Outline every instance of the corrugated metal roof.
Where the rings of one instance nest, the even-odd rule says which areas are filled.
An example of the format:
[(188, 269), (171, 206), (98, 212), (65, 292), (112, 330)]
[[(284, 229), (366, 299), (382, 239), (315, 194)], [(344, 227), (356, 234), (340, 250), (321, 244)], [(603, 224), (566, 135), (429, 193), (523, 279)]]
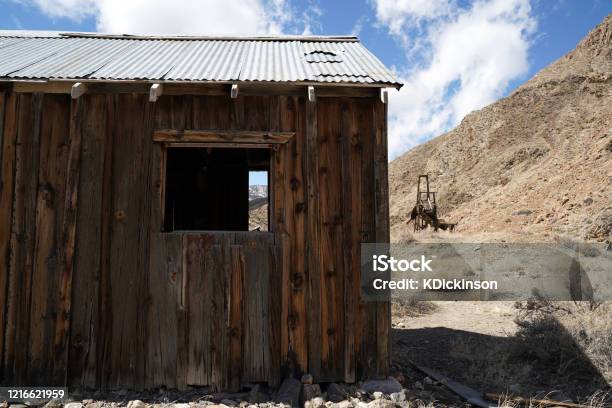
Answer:
[(226, 37), (155, 37), (104, 35), (89, 33), (29, 32), (0, 30), (0, 78), (21, 79), (123, 80), (220, 82), (245, 81), (306, 82), (389, 85), (401, 86), (394, 74), (388, 69), (354, 37), (254, 37), (248, 38)]

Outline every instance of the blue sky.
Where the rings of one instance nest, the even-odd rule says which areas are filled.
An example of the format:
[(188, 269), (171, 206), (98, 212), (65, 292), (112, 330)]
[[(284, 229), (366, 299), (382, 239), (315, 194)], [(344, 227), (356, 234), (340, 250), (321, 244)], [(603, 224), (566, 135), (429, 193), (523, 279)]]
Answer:
[(612, 10), (612, 0), (364, 0), (360, 1), (230, 0), (0, 0), (0, 28), (170, 34), (228, 35), (303, 34), (354, 34), (388, 66), (394, 69), (405, 85), (400, 92), (390, 90), (389, 121), (390, 157), (394, 158), (411, 148), (451, 129), (468, 113), (507, 95), (541, 69), (574, 48), (579, 41)]

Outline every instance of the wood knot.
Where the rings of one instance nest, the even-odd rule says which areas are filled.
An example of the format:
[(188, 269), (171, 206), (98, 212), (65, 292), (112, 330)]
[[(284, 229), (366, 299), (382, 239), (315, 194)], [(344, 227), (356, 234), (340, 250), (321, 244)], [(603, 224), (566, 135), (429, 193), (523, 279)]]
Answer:
[(124, 210), (118, 210), (114, 212), (114, 217), (116, 221), (123, 221), (125, 220), (127, 216)]
[(41, 186), (39, 192), (42, 200), (44, 201), (47, 207), (52, 207), (54, 202), (55, 192), (54, 188), (49, 184), (47, 183), (42, 185)]
[(291, 189), (293, 191), (297, 191), (300, 185), (300, 181), (297, 178), (293, 177), (292, 177), (290, 181)]
[(303, 275), (300, 273), (293, 273), (291, 281), (292, 279), (293, 286), (295, 289), (299, 289), (303, 284), (304, 280)]
[(335, 334), (335, 329), (333, 328), (328, 328), (326, 332), (328, 336), (331, 336)]
[(306, 204), (303, 202), (297, 202), (295, 206), (295, 212), (299, 214), (300, 213), (302, 213), (306, 208)]
[(297, 318), (294, 314), (290, 314), (288, 317), (288, 322), (289, 326), (291, 329), (295, 329), (297, 326)]

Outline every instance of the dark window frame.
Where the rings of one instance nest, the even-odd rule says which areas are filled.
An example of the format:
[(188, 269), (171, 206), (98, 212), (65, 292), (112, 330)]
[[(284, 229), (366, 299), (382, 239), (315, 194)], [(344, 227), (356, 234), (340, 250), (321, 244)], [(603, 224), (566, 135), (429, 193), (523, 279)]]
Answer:
[[(274, 154), (279, 148), (279, 143), (255, 143), (233, 142), (210, 143), (202, 142), (169, 142), (161, 143), (162, 157), (161, 173), (162, 173), (160, 204), (161, 218), (160, 232), (167, 234), (185, 234), (202, 233), (225, 232), (256, 233), (254, 234), (268, 233), (272, 233), (273, 195), (273, 165), (272, 165)], [(195, 149), (209, 148), (214, 149), (265, 149), (269, 151), (268, 166), (268, 230), (263, 231), (253, 230), (201, 229), (166, 229), (166, 204), (167, 182), (168, 150), (176, 148)]]

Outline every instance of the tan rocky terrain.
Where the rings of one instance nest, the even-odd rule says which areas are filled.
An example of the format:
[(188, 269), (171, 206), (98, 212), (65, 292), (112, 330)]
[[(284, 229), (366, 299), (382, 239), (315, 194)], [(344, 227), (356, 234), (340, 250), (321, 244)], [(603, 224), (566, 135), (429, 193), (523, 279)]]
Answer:
[(609, 239), (612, 226), (612, 15), (610, 15), (573, 50), (541, 71), (507, 97), (466, 116), (455, 129), (413, 149), (391, 162), (389, 173), (390, 208), (392, 240), (397, 241), (412, 234), (412, 226), (405, 225), (415, 201), (417, 175), (429, 174), (433, 189), (438, 192), (439, 217), (458, 223), (457, 230), (459, 236), (481, 240), (553, 240), (561, 236), (598, 241)]

